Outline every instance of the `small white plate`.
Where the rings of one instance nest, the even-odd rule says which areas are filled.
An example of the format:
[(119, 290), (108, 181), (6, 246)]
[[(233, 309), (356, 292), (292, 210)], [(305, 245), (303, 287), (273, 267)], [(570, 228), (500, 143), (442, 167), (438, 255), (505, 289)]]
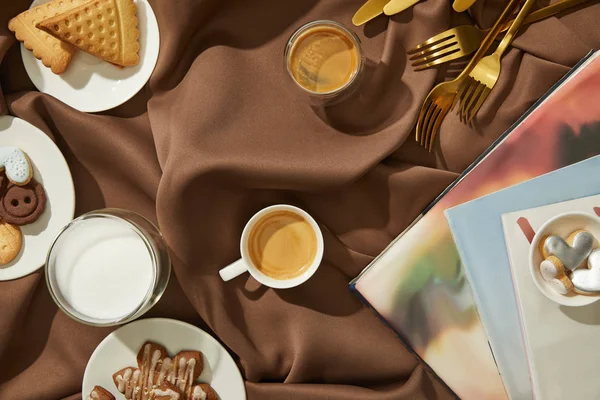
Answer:
[[(57, 76), (21, 44), (21, 50), (24, 66), (30, 78), (39, 91), (51, 95), (72, 107), (84, 112), (99, 112), (116, 107), (126, 102), (142, 89), (149, 79), (156, 65), (159, 53), (160, 41), (158, 24), (154, 13), (147, 0), (135, 0), (140, 33), (140, 63), (133, 67), (119, 68), (81, 51), (77, 51), (65, 73)], [(46, 3), (51, 0), (35, 0), (30, 7)]]
[(21, 253), (10, 263), (4, 266), (0, 266), (0, 281), (16, 279), (32, 273), (44, 265), (49, 248), (59, 231), (73, 219), (75, 208), (75, 193), (71, 174), (68, 166), (62, 154), (53, 141), (44, 133), (24, 120), (10, 116), (0, 116), (0, 146), (14, 146), (23, 150), (29, 157), (34, 170), (34, 178), (43, 185), (46, 192), (47, 200), (46, 210), (35, 223), (22, 226), (23, 242)]
[(183, 350), (198, 350), (204, 354), (204, 370), (198, 381), (211, 384), (221, 400), (246, 400), (246, 395), (244, 382), (240, 372), (231, 356), (211, 335), (194, 326), (177, 320), (156, 318), (136, 321), (122, 327), (108, 335), (96, 348), (87, 364), (83, 379), (82, 394), (85, 398), (96, 385), (102, 386), (118, 398), (120, 394), (113, 383), (112, 375), (120, 369), (130, 366), (137, 367), (136, 355), (143, 344), (147, 341), (152, 341), (162, 345), (166, 348), (171, 357)]

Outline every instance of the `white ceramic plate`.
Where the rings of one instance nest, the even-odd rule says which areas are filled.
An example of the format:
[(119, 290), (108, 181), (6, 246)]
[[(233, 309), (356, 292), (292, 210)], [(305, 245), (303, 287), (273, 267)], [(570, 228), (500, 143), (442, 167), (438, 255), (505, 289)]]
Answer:
[[(65, 73), (57, 76), (21, 44), (21, 50), (24, 66), (30, 78), (39, 91), (51, 95), (72, 107), (84, 112), (97, 112), (107, 110), (119, 106), (134, 96), (148, 81), (156, 65), (159, 53), (160, 41), (158, 24), (154, 13), (147, 0), (135, 0), (140, 33), (140, 63), (134, 67), (119, 68), (81, 51), (77, 51)], [(35, 0), (31, 7), (46, 3), (51, 0)]]
[(93, 353), (87, 365), (84, 375), (82, 389), (82, 394), (85, 399), (95, 386), (99, 385), (110, 391), (118, 399), (123, 397), (115, 387), (111, 376), (119, 370), (128, 366), (137, 366), (136, 355), (143, 344), (149, 340), (165, 346), (172, 357), (181, 350), (198, 350), (204, 354), (204, 362), (205, 368), (199, 379), (200, 382), (210, 383), (219, 396), (221, 400), (246, 400), (246, 394), (243, 380), (240, 372), (231, 356), (212, 336), (195, 326), (176, 320), (156, 318), (140, 320), (124, 326), (108, 335), (98, 346)]
[(34, 170), (34, 178), (44, 186), (48, 200), (45, 211), (35, 223), (27, 225), (21, 227), (23, 238), (23, 245), (20, 253), (15, 260), (5, 266), (0, 266), (0, 281), (16, 279), (34, 272), (45, 264), (47, 252), (58, 232), (73, 219), (75, 208), (75, 193), (70, 170), (61, 152), (47, 135), (26, 121), (10, 116), (0, 116), (0, 146), (13, 146), (21, 148), (29, 157)]

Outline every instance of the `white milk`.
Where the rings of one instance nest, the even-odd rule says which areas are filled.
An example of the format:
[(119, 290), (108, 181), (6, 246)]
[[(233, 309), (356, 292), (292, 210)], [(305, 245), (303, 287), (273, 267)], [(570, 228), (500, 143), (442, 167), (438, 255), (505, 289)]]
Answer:
[(141, 304), (154, 282), (154, 269), (149, 250), (141, 237), (124, 221), (108, 218), (95, 218), (81, 221), (61, 237), (55, 265), (55, 272), (57, 288), (67, 302), (78, 312), (92, 318), (106, 320), (116, 320), (129, 314)]

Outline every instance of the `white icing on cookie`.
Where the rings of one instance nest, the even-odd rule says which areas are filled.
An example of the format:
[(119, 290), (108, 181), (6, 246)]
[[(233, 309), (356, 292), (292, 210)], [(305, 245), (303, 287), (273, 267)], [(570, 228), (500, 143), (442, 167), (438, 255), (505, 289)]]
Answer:
[[(557, 279), (553, 279), (549, 281), (548, 282), (553, 290), (562, 295), (564, 295), (568, 294), (570, 290), (568, 286), (565, 284), (564, 280)], [(569, 278), (563, 277), (567, 280)]]
[(198, 385), (196, 385), (193, 390), (191, 398), (191, 400), (206, 400), (207, 398), (207, 393), (203, 391), (201, 387)]
[(589, 269), (585, 268), (574, 270), (571, 278), (574, 287), (578, 290), (583, 292), (600, 294), (600, 248), (591, 253), (588, 259), (588, 263)]
[(574, 270), (582, 266), (582, 265), (590, 254), (593, 248), (594, 238), (589, 232), (582, 231), (576, 234), (573, 239), (571, 247), (564, 239), (558, 236), (549, 236), (544, 242), (544, 249), (549, 255), (553, 255), (560, 259), (566, 268), (570, 270)]
[(176, 400), (180, 398), (180, 394), (173, 390), (168, 388), (164, 389), (157, 388), (153, 390), (154, 395), (156, 396), (160, 396), (169, 397)]
[(544, 280), (548, 282), (560, 276), (564, 275), (565, 271), (563, 265), (557, 257), (552, 256), (540, 263), (540, 273)]
[(23, 185), (29, 182), (32, 175), (31, 168), (27, 157), (23, 151), (16, 147), (0, 147), (0, 170), (5, 169), (6, 171), (6, 175), (10, 181), (18, 185)]

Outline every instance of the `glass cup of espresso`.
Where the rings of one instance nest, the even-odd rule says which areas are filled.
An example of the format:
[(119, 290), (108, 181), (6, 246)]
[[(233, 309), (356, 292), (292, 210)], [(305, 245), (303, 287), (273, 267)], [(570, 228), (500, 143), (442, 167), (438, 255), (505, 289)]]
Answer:
[(248, 271), (258, 281), (267, 286), (278, 289), (292, 288), (305, 282), (316, 272), (323, 258), (324, 245), (322, 233), (316, 221), (306, 212), (296, 207), (289, 205), (275, 205), (261, 210), (251, 218), (244, 228), (240, 243), (241, 259), (220, 270), (220, 276), (224, 281), (228, 281)]
[(284, 60), (285, 68), (294, 85), (296, 90), (307, 96), (310, 103), (314, 105), (330, 105), (342, 100), (355, 90), (362, 75), (364, 67), (364, 57), (358, 37), (346, 27), (338, 22), (326, 20), (319, 20), (305, 24), (292, 34), (286, 45), (284, 53)]
[(72, 318), (82, 323), (94, 326), (111, 326), (129, 322), (141, 316), (156, 304), (166, 289), (170, 275), (171, 265), (166, 245), (158, 229), (144, 217), (129, 211), (117, 209), (105, 209), (87, 213), (74, 220), (59, 233), (48, 253), (45, 273), (50, 294), (60, 309)]

